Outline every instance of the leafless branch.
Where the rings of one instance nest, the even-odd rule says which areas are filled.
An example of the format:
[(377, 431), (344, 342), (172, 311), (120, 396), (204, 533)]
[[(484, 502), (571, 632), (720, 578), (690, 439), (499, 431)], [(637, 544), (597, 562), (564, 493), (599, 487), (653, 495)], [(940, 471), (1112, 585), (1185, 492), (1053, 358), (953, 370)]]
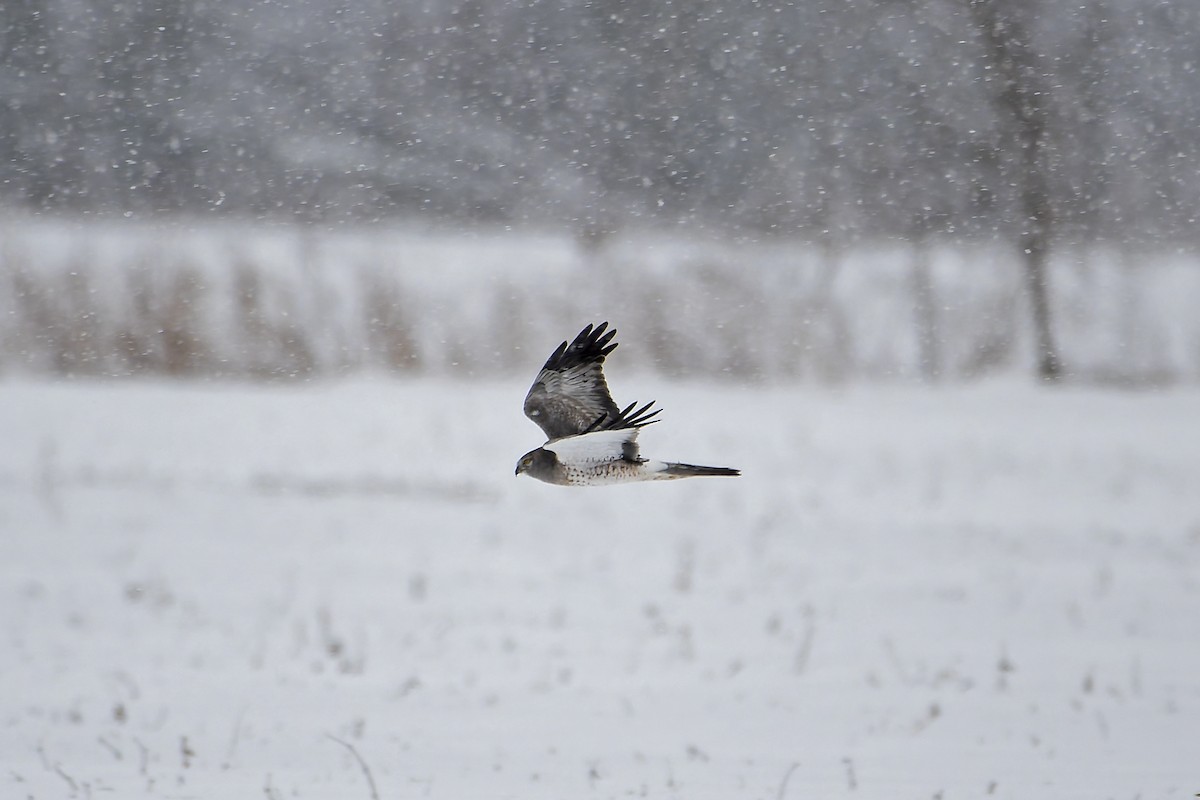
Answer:
[(352, 744), (331, 734), (326, 734), (329, 739), (347, 749), (358, 763), (368, 783), (370, 793), (372, 800), (379, 800), (379, 796), (373, 776), (369, 767), (357, 750)]
[(800, 765), (799, 762), (793, 762), (784, 775), (777, 793), (777, 800), (784, 800), (788, 784), (792, 775)]

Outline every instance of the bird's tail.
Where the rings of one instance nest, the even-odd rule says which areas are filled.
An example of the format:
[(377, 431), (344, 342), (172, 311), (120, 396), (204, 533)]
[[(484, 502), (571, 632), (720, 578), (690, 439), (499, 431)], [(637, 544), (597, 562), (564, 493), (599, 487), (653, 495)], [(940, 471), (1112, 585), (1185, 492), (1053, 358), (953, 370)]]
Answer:
[(664, 467), (658, 475), (659, 479), (672, 479), (705, 476), (741, 476), (741, 471), (737, 469), (721, 467), (702, 466), (680, 463), (664, 462)]

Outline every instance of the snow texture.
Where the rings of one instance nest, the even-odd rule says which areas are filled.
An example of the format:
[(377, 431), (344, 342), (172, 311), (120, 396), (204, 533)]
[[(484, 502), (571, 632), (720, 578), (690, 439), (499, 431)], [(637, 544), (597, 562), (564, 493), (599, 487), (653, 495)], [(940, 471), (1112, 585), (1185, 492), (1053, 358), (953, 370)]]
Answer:
[(0, 744), (3, 797), (533, 798), (1172, 798), (1200, 792), (1200, 493), (1200, 397), (1193, 389), (1132, 393), (990, 384), (936, 390), (885, 386), (844, 389), (736, 388), (635, 379), (614, 369), (608, 375), (617, 395), (655, 396), (666, 409), (664, 422), (643, 433), (644, 447), (687, 460), (741, 466), (744, 477), (570, 491), (512, 477), (513, 461), (542, 438), (520, 412), (526, 381), (482, 383), (429, 378), (267, 386), (0, 382)]

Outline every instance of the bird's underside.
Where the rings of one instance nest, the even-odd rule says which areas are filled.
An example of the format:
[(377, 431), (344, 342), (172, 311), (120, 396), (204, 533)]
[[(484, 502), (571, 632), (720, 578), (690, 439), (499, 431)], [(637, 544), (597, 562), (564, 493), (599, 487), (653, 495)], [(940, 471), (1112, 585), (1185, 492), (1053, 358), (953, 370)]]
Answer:
[(736, 476), (741, 473), (737, 470), (719, 467), (710, 467), (645, 459), (639, 456), (636, 441), (638, 427), (593, 432), (549, 442), (541, 448), (554, 454), (554, 469), (548, 474), (532, 474), (543, 481), (560, 485), (593, 486), (700, 476)]
[(516, 475), (524, 473), (548, 483), (573, 486), (592, 486), (702, 476), (738, 476), (740, 470), (651, 460), (640, 456), (637, 441), (638, 430), (654, 422), (661, 409), (651, 411), (653, 401), (639, 408), (635, 402), (621, 410), (611, 397), (602, 370), (603, 360), (618, 345), (611, 343), (616, 331), (606, 332), (607, 322), (593, 328), (590, 324), (569, 344), (564, 341), (550, 357), (538, 375), (525, 400), (524, 411), (546, 433), (548, 440), (543, 446), (526, 454), (517, 464)]

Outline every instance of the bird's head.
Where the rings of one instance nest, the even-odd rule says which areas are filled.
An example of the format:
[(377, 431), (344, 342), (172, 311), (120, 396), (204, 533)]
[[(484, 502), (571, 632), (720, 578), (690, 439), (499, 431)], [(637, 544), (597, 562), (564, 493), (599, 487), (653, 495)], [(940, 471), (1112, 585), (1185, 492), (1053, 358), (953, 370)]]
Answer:
[(544, 471), (552, 468), (556, 460), (553, 453), (542, 448), (538, 448), (527, 453), (520, 458), (516, 465), (515, 476), (524, 473), (530, 473), (532, 477), (537, 477)]

